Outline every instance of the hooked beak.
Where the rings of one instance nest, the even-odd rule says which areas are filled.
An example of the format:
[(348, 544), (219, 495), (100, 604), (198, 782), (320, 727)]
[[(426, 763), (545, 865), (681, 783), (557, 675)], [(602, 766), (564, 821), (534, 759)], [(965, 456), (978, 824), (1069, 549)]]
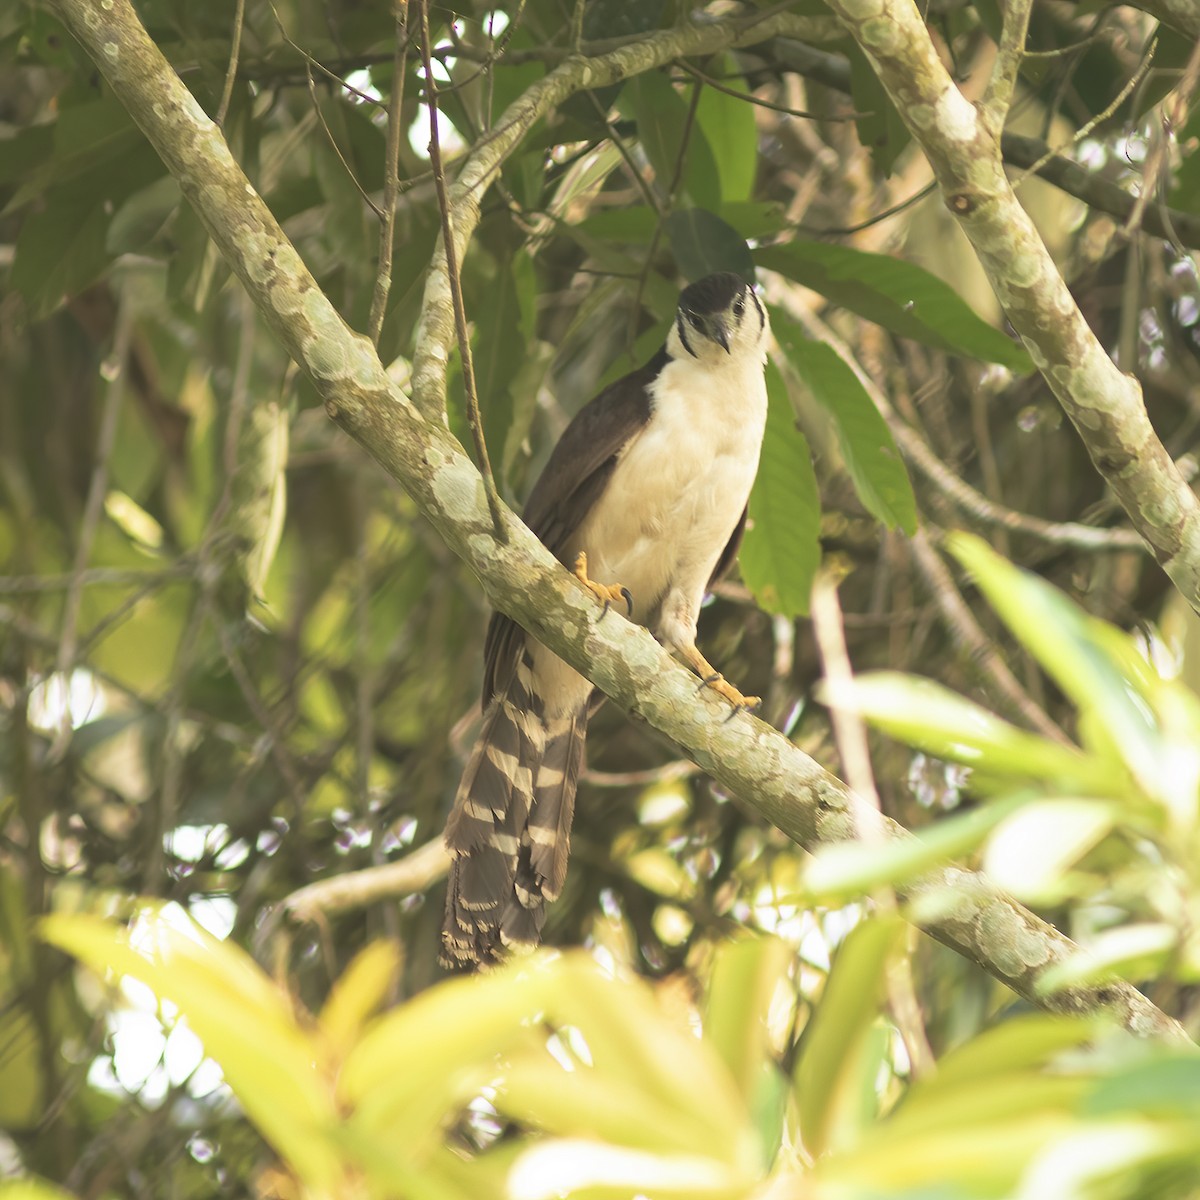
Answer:
[(723, 317), (717, 314), (706, 319), (705, 330), (708, 337), (722, 347), (727, 353), (731, 353), (730, 349), (727, 326)]

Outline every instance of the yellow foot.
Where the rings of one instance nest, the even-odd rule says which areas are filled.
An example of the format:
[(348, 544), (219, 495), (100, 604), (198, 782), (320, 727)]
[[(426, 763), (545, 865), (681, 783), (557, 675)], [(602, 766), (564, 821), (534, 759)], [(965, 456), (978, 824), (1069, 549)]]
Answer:
[(703, 686), (710, 687), (731, 704), (736, 712), (740, 709), (753, 710), (758, 708), (762, 702), (760, 697), (744, 695), (709, 664), (694, 645), (680, 649), (681, 658), (700, 676)]
[(614, 602), (623, 601), (627, 607), (627, 612), (631, 616), (633, 612), (633, 600), (629, 589), (621, 585), (608, 585), (600, 584), (590, 579), (587, 574), (587, 553), (581, 552), (577, 555), (574, 565), (574, 573), (577, 579), (604, 603), (603, 617)]

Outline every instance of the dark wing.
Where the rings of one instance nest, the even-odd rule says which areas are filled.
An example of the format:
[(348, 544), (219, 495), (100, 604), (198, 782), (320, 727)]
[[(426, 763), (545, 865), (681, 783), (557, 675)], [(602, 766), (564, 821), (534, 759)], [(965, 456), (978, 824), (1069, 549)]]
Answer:
[(742, 514), (710, 577), (708, 584), (709, 588), (723, 578), (732, 567), (736, 559), (744, 535), (748, 510), (744, 509)]
[[(614, 471), (618, 452), (650, 420), (650, 386), (669, 359), (664, 347), (648, 364), (609, 386), (580, 410), (566, 428), (531, 491), (523, 515), (524, 522), (556, 557), (562, 558), (570, 538), (598, 500)], [(515, 665), (524, 634), (519, 626), (499, 612), (493, 614), (486, 636), (483, 702), (485, 709), (498, 685), (502, 685)]]

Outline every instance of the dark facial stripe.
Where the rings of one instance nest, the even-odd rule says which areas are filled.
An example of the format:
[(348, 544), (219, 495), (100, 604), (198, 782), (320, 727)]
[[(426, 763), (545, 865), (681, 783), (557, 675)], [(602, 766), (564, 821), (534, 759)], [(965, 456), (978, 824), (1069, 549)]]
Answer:
[(747, 291), (760, 317), (760, 335), (765, 325), (765, 314), (762, 306), (753, 288), (746, 288)]
[(688, 341), (685, 329), (685, 323), (681, 312), (677, 314), (676, 326), (681, 343), (686, 351), (693, 357), (698, 357)]

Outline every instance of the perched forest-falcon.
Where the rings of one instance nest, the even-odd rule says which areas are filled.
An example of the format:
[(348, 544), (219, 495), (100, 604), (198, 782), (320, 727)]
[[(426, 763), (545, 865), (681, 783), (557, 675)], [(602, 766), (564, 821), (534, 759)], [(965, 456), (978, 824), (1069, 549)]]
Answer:
[[(697, 618), (707, 587), (733, 564), (742, 534), (768, 412), (764, 373), (768, 318), (754, 291), (737, 275), (721, 272), (684, 288), (666, 344), (648, 364), (608, 387), (584, 407), (566, 428), (530, 494), (523, 519), (543, 543), (606, 603), (630, 613), (735, 707), (756, 705), (716, 673), (695, 646)], [(537, 944), (544, 921), (546, 902), (558, 898), (565, 878), (577, 777), (581, 768), (593, 685), (499, 612), (491, 620), (486, 639), (482, 729), (465, 770), (444, 835), (452, 860), (443, 935), (443, 963), (459, 969), (495, 962), (507, 946)]]

